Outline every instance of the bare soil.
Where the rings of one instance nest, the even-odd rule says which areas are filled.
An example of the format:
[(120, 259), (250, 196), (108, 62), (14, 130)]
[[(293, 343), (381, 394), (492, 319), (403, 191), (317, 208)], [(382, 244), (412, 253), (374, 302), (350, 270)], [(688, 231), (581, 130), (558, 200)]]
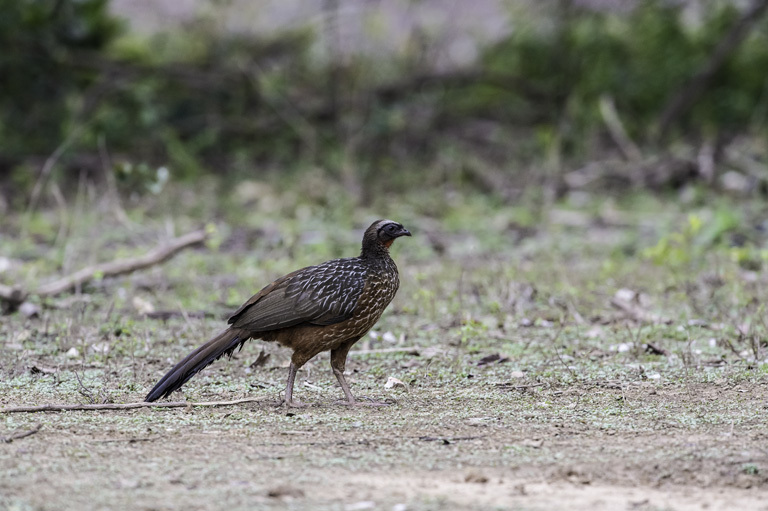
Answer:
[[(546, 223), (523, 241), (497, 228), (511, 210), (486, 210), (472, 202), (453, 214), (453, 223), (403, 222), (422, 233), (393, 249), (401, 273), (402, 289), (375, 329), (350, 353), (348, 382), (358, 398), (391, 402), (387, 407), (347, 407), (336, 403), (342, 396), (323, 353), (300, 370), (294, 396), (310, 405), (301, 409), (278, 407), (287, 374), (288, 350), (252, 341), (230, 360), (218, 361), (192, 379), (174, 399), (198, 402), (254, 397), (257, 402), (221, 408), (176, 408), (0, 414), (0, 464), (0, 509), (28, 510), (175, 509), (432, 510), (768, 510), (768, 334), (764, 305), (768, 300), (768, 272), (742, 269), (727, 248), (691, 252), (691, 261), (656, 264), (640, 254), (659, 239), (644, 232), (644, 215), (609, 230), (602, 222), (564, 229)], [(57, 403), (128, 403), (138, 401), (171, 366), (223, 327), (228, 314), (264, 284), (294, 268), (358, 251), (359, 233), (329, 220), (316, 220), (323, 244), (302, 243), (306, 222), (238, 228), (222, 223), (221, 246), (191, 249), (165, 265), (130, 276), (95, 281), (78, 293), (42, 303), (37, 318), (16, 314), (0, 316), (0, 407)], [(167, 227), (146, 222), (141, 234), (106, 226), (96, 211), (81, 216), (65, 248), (8, 236), (10, 260), (3, 282), (34, 284), (89, 263), (118, 259), (126, 246), (141, 254)], [(265, 215), (242, 215), (238, 208), (235, 220), (254, 223)], [(403, 381), (406, 387), (385, 388), (389, 376)], [(210, 205), (195, 194), (189, 204)], [(428, 233), (439, 236), (440, 244), (430, 245)], [(284, 233), (273, 244), (268, 232)], [(150, 308), (170, 314), (146, 315)], [(254, 240), (240, 249), (237, 241)]]
[[(272, 387), (258, 404), (216, 409), (162, 409), (5, 415), (6, 430), (18, 432), (42, 423), (40, 432), (4, 445), (0, 451), (2, 504), (9, 509), (458, 509), (768, 509), (768, 439), (765, 386), (750, 383), (666, 385), (642, 381), (625, 385), (545, 385), (515, 389), (480, 381), (458, 387), (438, 385), (407, 390), (367, 389), (372, 397), (394, 401), (390, 406), (349, 408), (335, 403), (336, 388), (305, 383), (297, 390), (311, 404), (302, 410), (277, 407)], [(263, 374), (283, 373), (265, 368)], [(365, 369), (359, 361), (351, 367)]]

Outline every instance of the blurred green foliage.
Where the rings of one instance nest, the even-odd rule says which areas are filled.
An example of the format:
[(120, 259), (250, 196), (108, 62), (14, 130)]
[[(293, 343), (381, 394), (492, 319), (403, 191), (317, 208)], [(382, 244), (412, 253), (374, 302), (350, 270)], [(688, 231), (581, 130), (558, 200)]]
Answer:
[(84, 55), (99, 55), (119, 32), (119, 23), (107, 14), (108, 0), (49, 1), (31, 0), (0, 0), (0, 74), (0, 138), (2, 142), (0, 158), (13, 161), (32, 154), (49, 153), (62, 142), (75, 121), (79, 103), (86, 99), (82, 94), (98, 77), (97, 73), (84, 69), (80, 60)]
[[(709, 1), (694, 22), (684, 16), (681, 3), (647, 0), (629, 12), (598, 11), (546, 1), (530, 19), (517, 19), (509, 37), (485, 49), (475, 68), (436, 73), (423, 67), (423, 54), (381, 58), (387, 62), (372, 62), (369, 55), (320, 62), (313, 54), (314, 35), (307, 30), (282, 33), (268, 39), (224, 32), (203, 20), (170, 32), (147, 37), (124, 32), (108, 11), (108, 0), (49, 1), (1, 0), (0, 42), (7, 50), (0, 57), (0, 174), (22, 188), (34, 182), (24, 176), (71, 136), (72, 140), (59, 168), (101, 173), (108, 164), (133, 189), (157, 189), (166, 167), (174, 179), (194, 178), (208, 172), (254, 176), (320, 168), (344, 182), (356, 182), (362, 194), (385, 181), (389, 187), (433, 184), (438, 181), (483, 182), (482, 161), (490, 161), (504, 172), (546, 160), (554, 166), (567, 159), (587, 159), (611, 148), (598, 105), (601, 97), (612, 97), (629, 134), (643, 146), (653, 139), (664, 104), (700, 69), (739, 14), (731, 2)], [(768, 24), (763, 20), (716, 75), (700, 100), (673, 124), (674, 141), (743, 134), (765, 134), (768, 106)], [(412, 172), (429, 164), (432, 172)]]
[(752, 270), (760, 270), (768, 257), (768, 250), (761, 247), (763, 241), (754, 239), (754, 234), (761, 229), (752, 229), (749, 221), (742, 212), (728, 206), (721, 206), (711, 211), (705, 211), (705, 215), (689, 213), (687, 224), (678, 230), (674, 230), (661, 237), (657, 243), (643, 251), (643, 256), (655, 264), (666, 267), (681, 269), (688, 267), (698, 268), (708, 263), (707, 255), (721, 248), (726, 248), (731, 259), (745, 269)]
[[(683, 87), (687, 80), (702, 69), (720, 40), (741, 14), (731, 2), (705, 2), (698, 20), (685, 19), (684, 3), (647, 0), (628, 13), (590, 10), (574, 10), (567, 13), (548, 11), (553, 23), (521, 23), (511, 36), (486, 51), (484, 65), (489, 73), (508, 78), (510, 86), (487, 91), (485, 84), (477, 84), (478, 94), (466, 96), (464, 101), (473, 103), (470, 108), (486, 103), (485, 109), (504, 119), (517, 119), (557, 128), (565, 147), (581, 153), (602, 149), (588, 144), (598, 139), (603, 128), (597, 103), (602, 95), (614, 98), (628, 133), (642, 141), (651, 139), (666, 102)], [(768, 23), (764, 19), (713, 78), (710, 86), (691, 110), (680, 117), (673, 127), (678, 137), (694, 139), (722, 132), (730, 134), (765, 130), (768, 119), (768, 66)], [(522, 82), (524, 87), (514, 86), (516, 80)]]

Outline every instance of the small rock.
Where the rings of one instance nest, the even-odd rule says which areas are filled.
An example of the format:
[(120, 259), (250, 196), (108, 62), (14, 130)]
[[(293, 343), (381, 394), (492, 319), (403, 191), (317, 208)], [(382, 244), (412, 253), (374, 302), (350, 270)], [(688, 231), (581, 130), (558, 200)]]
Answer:
[(381, 337), (383, 341), (388, 343), (393, 344), (397, 343), (397, 338), (391, 331), (387, 331)]
[(102, 343), (95, 343), (89, 347), (92, 352), (104, 355), (108, 354), (110, 350), (110, 348), (109, 344), (105, 342), (100, 342)]
[(620, 288), (622, 289), (617, 290), (613, 297), (628, 302), (632, 302), (637, 298), (638, 294), (634, 291), (630, 289), (624, 288)]
[(375, 502), (371, 501), (361, 501), (359, 502), (345, 505), (345, 511), (362, 511), (370, 509), (374, 509), (376, 506)]
[(723, 174), (720, 179), (722, 187), (727, 191), (736, 192), (747, 192), (754, 186), (754, 180), (751, 179), (736, 171), (728, 171)]
[(423, 358), (432, 358), (439, 355), (443, 354), (444, 352), (443, 350), (439, 348), (434, 346), (430, 346), (421, 351), (420, 353)]
[(585, 335), (588, 338), (593, 339), (598, 338), (602, 338), (604, 334), (604, 330), (603, 328), (598, 326), (594, 326), (587, 331)]
[(151, 313), (155, 311), (154, 305), (150, 302), (138, 296), (134, 296), (132, 300), (132, 304), (135, 310), (140, 314), (145, 315)]
[(72, 347), (67, 351), (66, 356), (69, 358), (79, 358), (80, 356), (79, 350), (75, 347)]
[(124, 489), (135, 489), (139, 488), (140, 484), (139, 481), (131, 479), (120, 479), (119, 483), (119, 488)]
[(15, 342), (19, 344), (23, 343), (31, 338), (31, 331), (26, 329), (24, 329), (16, 334), (15, 338)]
[(494, 418), (492, 417), (473, 417), (467, 419), (468, 424), (472, 426), (486, 426), (488, 422), (494, 420)]
[(24, 302), (19, 306), (19, 311), (24, 317), (29, 318), (35, 318), (39, 317), (40, 313), (40, 307), (34, 303), (28, 302)]

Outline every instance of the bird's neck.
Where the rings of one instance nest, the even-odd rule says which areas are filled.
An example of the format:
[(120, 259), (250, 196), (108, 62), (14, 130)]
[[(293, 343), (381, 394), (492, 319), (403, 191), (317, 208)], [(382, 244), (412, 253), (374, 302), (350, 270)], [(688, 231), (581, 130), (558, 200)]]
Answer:
[(371, 241), (365, 240), (369, 242), (363, 242), (360, 258), (373, 260), (378, 259), (382, 259), (386, 260), (391, 258), (390, 257), (388, 246), (378, 241)]

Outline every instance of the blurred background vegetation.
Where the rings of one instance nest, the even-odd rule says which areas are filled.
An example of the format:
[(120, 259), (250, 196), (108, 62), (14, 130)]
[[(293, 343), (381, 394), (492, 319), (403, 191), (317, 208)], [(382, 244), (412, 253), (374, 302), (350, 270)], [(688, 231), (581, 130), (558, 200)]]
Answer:
[(243, 179), (281, 180), (309, 173), (343, 185), (354, 201), (364, 202), (379, 189), (396, 192), (417, 186), (445, 184), (513, 200), (533, 189), (559, 196), (575, 188), (671, 190), (690, 183), (738, 193), (765, 194), (768, 177), (768, 20), (765, 1), (687, 0), (488, 0), (472, 5), (433, 1), (358, 2), (337, 0), (255, 3), (232, 0), (191, 0), (183, 2), (1, 0), (0, 43), (5, 50), (0, 55), (0, 175), (5, 212), (45, 198), (38, 189), (50, 181), (58, 183), (64, 194), (83, 176), (97, 183), (116, 178), (118, 188), (133, 194), (159, 193), (167, 181), (191, 181), (212, 173), (231, 185)]

